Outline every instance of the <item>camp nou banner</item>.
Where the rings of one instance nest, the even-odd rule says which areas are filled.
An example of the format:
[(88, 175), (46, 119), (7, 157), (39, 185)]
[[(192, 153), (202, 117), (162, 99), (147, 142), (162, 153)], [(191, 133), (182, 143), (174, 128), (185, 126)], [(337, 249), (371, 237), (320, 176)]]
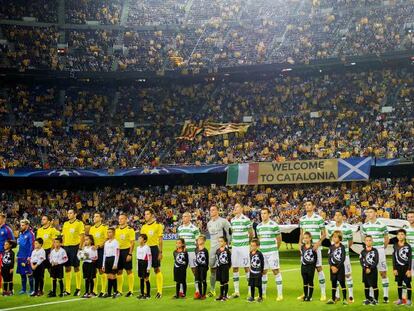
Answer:
[(256, 163), (234, 164), (228, 166), (227, 175), (227, 185), (249, 185), (272, 184), (318, 183), (327, 182), (358, 181), (368, 180), (372, 163), (372, 157), (364, 158), (332, 159), (305, 160), (278, 162), (262, 162)]

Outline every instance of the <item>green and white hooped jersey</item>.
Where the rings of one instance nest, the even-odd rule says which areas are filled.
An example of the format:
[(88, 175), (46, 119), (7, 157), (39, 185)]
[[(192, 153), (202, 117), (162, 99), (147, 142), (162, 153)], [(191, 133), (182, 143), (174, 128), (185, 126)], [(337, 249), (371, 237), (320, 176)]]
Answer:
[(329, 240), (334, 231), (340, 231), (342, 234), (343, 239), (342, 240), (342, 244), (344, 245), (346, 252), (347, 257), (349, 254), (349, 241), (353, 241), (353, 232), (351, 228), (348, 224), (344, 223), (343, 223), (338, 227), (335, 222), (326, 226), (327, 236)]
[(322, 231), (326, 229), (325, 228), (324, 221), (322, 217), (314, 213), (313, 215), (309, 217), (306, 215), (300, 218), (299, 222), (299, 226), (303, 231), (303, 233), (308, 232), (310, 233), (312, 237), (312, 241), (315, 242), (319, 241), (321, 238)]
[(190, 223), (189, 225), (182, 225), (178, 227), (177, 232), (179, 238), (183, 238), (184, 239), (186, 244), (186, 248), (188, 252), (194, 252), (196, 248), (196, 240), (197, 238), (200, 234), (199, 228), (194, 225)]
[(362, 233), (364, 236), (369, 235), (371, 235), (373, 239), (373, 247), (378, 248), (383, 248), (385, 247), (384, 240), (386, 234), (387, 236), (388, 232), (387, 226), (378, 220), (377, 219), (374, 223), (368, 222), (367, 222), (363, 224), (361, 229)]
[[(412, 247), (410, 248), (414, 249), (414, 228), (409, 225), (405, 225), (403, 228), (405, 231), (406, 229), (406, 237), (407, 243)], [(414, 252), (413, 250), (412, 258), (414, 258)]]
[(265, 254), (278, 251), (278, 248), (276, 239), (281, 233), (279, 225), (274, 221), (270, 220), (266, 223), (262, 222), (256, 227), (256, 231), (260, 242), (260, 251), (264, 254)]
[(249, 218), (244, 215), (239, 216), (241, 217), (235, 217), (231, 219), (232, 239), (232, 246), (235, 247), (240, 247), (249, 246), (249, 232), (252, 228), (252, 223)]

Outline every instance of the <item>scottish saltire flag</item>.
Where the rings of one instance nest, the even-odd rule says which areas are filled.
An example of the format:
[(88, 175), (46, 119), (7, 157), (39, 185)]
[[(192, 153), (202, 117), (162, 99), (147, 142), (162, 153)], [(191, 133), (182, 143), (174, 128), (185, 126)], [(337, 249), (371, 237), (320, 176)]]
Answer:
[(370, 171), (372, 163), (372, 157), (367, 157), (365, 158), (356, 158), (342, 159), (338, 159), (338, 181), (359, 181), (368, 180), (370, 175)]

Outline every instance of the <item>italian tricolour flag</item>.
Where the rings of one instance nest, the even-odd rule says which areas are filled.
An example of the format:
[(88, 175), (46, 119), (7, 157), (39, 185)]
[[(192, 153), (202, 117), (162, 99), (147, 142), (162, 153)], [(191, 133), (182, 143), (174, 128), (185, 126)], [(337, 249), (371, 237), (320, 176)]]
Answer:
[(227, 185), (254, 185), (258, 184), (259, 168), (259, 163), (247, 163), (245, 164), (233, 164), (228, 166), (227, 179)]

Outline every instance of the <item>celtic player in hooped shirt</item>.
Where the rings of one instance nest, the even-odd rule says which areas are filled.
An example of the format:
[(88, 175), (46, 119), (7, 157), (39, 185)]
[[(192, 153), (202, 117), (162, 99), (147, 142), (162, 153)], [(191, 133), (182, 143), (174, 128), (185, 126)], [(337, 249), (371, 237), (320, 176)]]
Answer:
[(386, 257), (385, 250), (388, 245), (389, 241), (387, 226), (381, 222), (377, 218), (377, 209), (374, 207), (369, 207), (366, 211), (366, 222), (362, 226), (361, 232), (365, 236), (369, 235), (372, 236), (373, 242), (373, 247), (378, 250), (379, 259), (378, 266), (378, 270), (381, 274), (383, 291), (384, 299), (384, 303), (388, 303), (389, 281), (387, 274), (387, 270)]
[(283, 300), (282, 285), (282, 276), (280, 272), (279, 249), (282, 241), (280, 229), (277, 223), (270, 219), (271, 211), (267, 208), (263, 208), (261, 211), (261, 216), (262, 222), (257, 226), (256, 230), (260, 243), (260, 249), (263, 255), (264, 259), (264, 271), (262, 279), (262, 283), (263, 296), (266, 297), (267, 281), (267, 270), (270, 268), (275, 276), (276, 285), (278, 294), (277, 301)]
[(233, 275), (233, 282), (235, 291), (231, 298), (236, 298), (240, 297), (239, 284), (239, 268), (244, 268), (246, 273), (246, 278), (249, 282), (249, 276), (250, 254), (249, 245), (250, 241), (253, 236), (252, 223), (249, 218), (243, 215), (243, 208), (240, 203), (236, 203), (233, 212), (235, 216), (231, 221), (232, 237), (232, 253)]
[[(320, 300), (325, 302), (326, 298), (326, 290), (325, 277), (324, 273), (322, 269), (322, 242), (326, 236), (324, 221), (321, 216), (317, 215), (315, 212), (315, 204), (309, 200), (304, 202), (304, 206), (306, 213), (306, 215), (300, 218), (299, 224), (300, 230), (299, 249), (301, 245), (304, 233), (307, 232), (311, 233), (313, 246), (317, 254), (317, 259), (316, 268), (318, 272), (318, 276), (321, 292), (321, 296)], [(297, 298), (299, 299), (303, 299), (303, 295)]]
[[(185, 212), (182, 217), (183, 221), (182, 225), (178, 227), (177, 231), (178, 237), (184, 239), (189, 259), (189, 265), (192, 271), (194, 276), (195, 276), (196, 259), (195, 255), (196, 245), (196, 240), (200, 234), (199, 228), (191, 223), (191, 215), (189, 212)], [(198, 288), (196, 285), (195, 298), (200, 298)]]
[[(332, 234), (336, 231), (340, 231), (342, 234), (342, 244), (344, 245), (346, 252), (345, 261), (344, 265), (345, 271), (346, 285), (348, 289), (349, 295), (349, 303), (353, 303), (354, 299), (353, 298), (353, 282), (351, 273), (352, 273), (350, 260), (349, 253), (349, 249), (353, 243), (353, 233), (351, 228), (348, 224), (344, 222), (344, 216), (340, 210), (336, 210), (334, 216), (334, 220), (335, 222), (328, 225), (326, 227), (328, 238), (331, 238)], [(339, 288), (336, 293), (336, 297), (339, 297)]]

